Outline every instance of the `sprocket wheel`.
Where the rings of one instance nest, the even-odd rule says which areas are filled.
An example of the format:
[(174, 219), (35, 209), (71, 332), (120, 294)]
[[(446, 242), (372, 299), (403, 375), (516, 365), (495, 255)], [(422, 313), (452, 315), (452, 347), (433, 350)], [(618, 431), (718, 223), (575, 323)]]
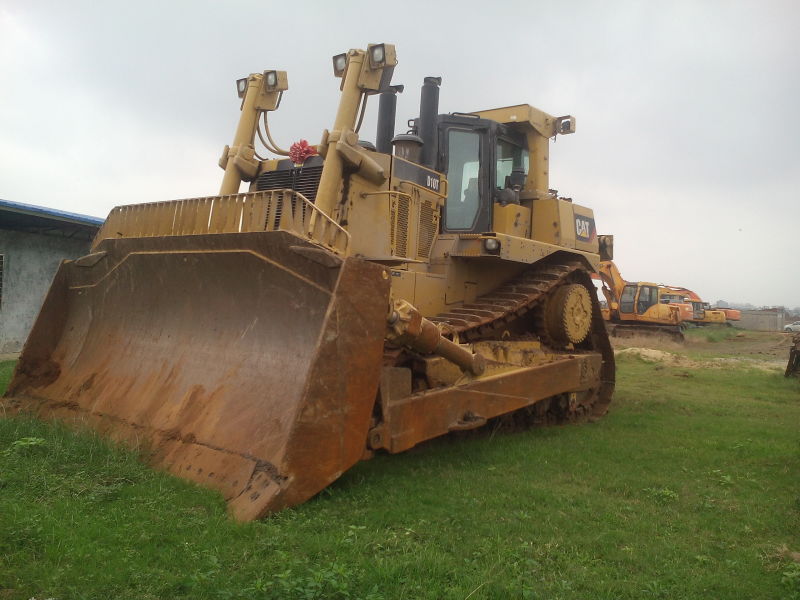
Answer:
[(589, 293), (585, 286), (578, 284), (569, 284), (559, 287), (547, 301), (545, 312), (545, 326), (550, 339), (560, 344), (577, 344), (585, 340), (591, 330), (592, 318), (592, 305)]

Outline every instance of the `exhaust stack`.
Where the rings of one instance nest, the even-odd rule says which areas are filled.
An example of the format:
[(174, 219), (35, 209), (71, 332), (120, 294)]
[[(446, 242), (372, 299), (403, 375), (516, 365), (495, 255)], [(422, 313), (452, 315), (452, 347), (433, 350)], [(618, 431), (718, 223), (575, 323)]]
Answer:
[(389, 154), (392, 152), (392, 138), (394, 137), (397, 99), (396, 94), (403, 92), (404, 85), (396, 85), (390, 86), (382, 92), (379, 97), (379, 105), (376, 138), (376, 148), (378, 152)]
[(418, 133), (423, 142), (421, 164), (435, 170), (438, 140), (436, 119), (438, 115), (439, 95), (439, 87), (442, 81), (442, 77), (425, 77), (421, 93), (420, 106), (419, 129)]

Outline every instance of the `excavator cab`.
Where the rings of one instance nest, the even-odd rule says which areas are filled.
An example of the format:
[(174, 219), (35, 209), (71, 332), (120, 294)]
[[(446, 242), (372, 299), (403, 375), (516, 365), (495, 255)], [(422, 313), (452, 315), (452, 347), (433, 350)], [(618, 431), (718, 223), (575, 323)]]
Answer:
[(627, 315), (645, 315), (650, 308), (658, 303), (658, 295), (659, 291), (658, 286), (638, 283), (627, 283), (624, 287), (620, 297), (619, 308), (619, 313)]
[(705, 318), (705, 307), (702, 301), (689, 301), (693, 308), (693, 317), (695, 321), (702, 322)]

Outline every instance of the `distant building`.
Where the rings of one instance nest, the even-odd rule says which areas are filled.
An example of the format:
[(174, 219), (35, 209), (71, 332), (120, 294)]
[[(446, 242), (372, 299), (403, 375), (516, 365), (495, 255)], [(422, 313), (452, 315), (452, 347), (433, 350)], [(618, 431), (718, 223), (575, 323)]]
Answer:
[(76, 258), (88, 253), (91, 240), (105, 220), (93, 217), (30, 205), (0, 200), (0, 353), (11, 353), (20, 351), (33, 324), (52, 279), (62, 260)]
[(762, 331), (781, 331), (784, 326), (785, 317), (783, 307), (778, 308), (755, 310), (741, 310), (741, 320), (734, 324), (739, 328)]

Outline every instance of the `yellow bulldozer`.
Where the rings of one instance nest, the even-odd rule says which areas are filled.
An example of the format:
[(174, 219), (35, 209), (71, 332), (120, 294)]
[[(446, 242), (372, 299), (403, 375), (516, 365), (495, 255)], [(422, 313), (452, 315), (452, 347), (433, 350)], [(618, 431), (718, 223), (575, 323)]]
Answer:
[[(418, 117), (410, 121), (410, 131), (395, 136), (396, 94), (403, 90), (390, 82), (398, 59), (391, 44), (373, 44), (332, 57), (334, 75), (340, 79), (341, 96), (334, 123), (317, 147), (298, 142), (285, 151), (270, 134), (268, 118), (288, 88), (287, 73), (270, 69), (236, 81), (242, 111), (233, 142), (222, 154), (223, 182), (218, 196), (114, 207), (85, 257), (61, 264), (22, 353), (4, 402), (11, 409), (90, 425), (115, 440), (146, 445), (153, 465), (221, 491), (236, 519), (253, 520), (310, 499), (358, 461), (377, 451), (397, 453), (447, 432), (476, 428), (501, 415), (525, 424), (570, 422), (604, 415), (611, 400), (615, 376), (614, 359), (590, 277), (614, 242), (596, 234), (593, 211), (558, 196), (548, 184), (549, 139), (576, 131), (573, 116), (554, 117), (526, 104), (468, 113), (438, 114), (439, 78), (425, 78)], [(368, 97), (380, 96), (376, 144), (361, 141), (359, 130)], [(280, 159), (265, 158), (256, 146), (257, 140)]]

